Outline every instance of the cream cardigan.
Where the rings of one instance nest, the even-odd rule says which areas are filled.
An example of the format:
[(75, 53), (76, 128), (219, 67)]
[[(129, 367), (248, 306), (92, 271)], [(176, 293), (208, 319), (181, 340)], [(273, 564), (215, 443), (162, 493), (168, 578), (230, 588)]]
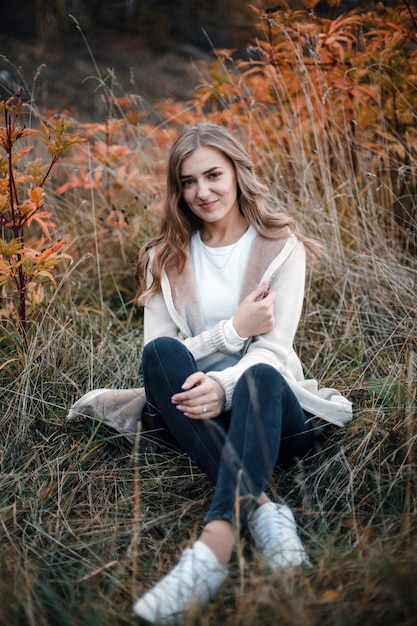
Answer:
[[(160, 293), (150, 299), (144, 310), (144, 344), (158, 337), (165, 336), (174, 337), (183, 342), (192, 353), (199, 368), (221, 384), (226, 393), (225, 410), (230, 409), (235, 385), (245, 370), (260, 362), (272, 365), (285, 377), (304, 410), (316, 417), (341, 427), (352, 419), (352, 403), (333, 388), (319, 388), (317, 380), (304, 378), (302, 365), (293, 347), (295, 334), (299, 323), (304, 297), (306, 263), (304, 245), (292, 235), (285, 239), (268, 239), (258, 234), (254, 240), (247, 268), (244, 275), (239, 301), (243, 300), (256, 286), (265, 281), (270, 289), (278, 293), (275, 303), (275, 328), (270, 332), (254, 337), (246, 342), (243, 350), (227, 342), (223, 329), (224, 321), (219, 322), (212, 330), (205, 330), (203, 315), (199, 301), (189, 246), (185, 266), (181, 273), (171, 267), (162, 277), (162, 288)], [(123, 434), (132, 441), (146, 401), (143, 388), (127, 390), (102, 390), (98, 393), (91, 392), (78, 400), (70, 409), (68, 419), (86, 415), (104, 422)], [(241, 357), (237, 364), (220, 371), (211, 371), (209, 367), (226, 356), (240, 351)], [(151, 284), (152, 274), (149, 268), (147, 280)]]
[(340, 427), (351, 420), (352, 414), (352, 403), (333, 388), (318, 388), (317, 380), (305, 380), (301, 363), (293, 348), (293, 344), (303, 305), (305, 282), (305, 252), (303, 244), (293, 236), (283, 239), (270, 239), (257, 235), (253, 243), (251, 254), (243, 280), (239, 302), (264, 280), (270, 289), (278, 292), (275, 304), (275, 328), (270, 332), (253, 338), (245, 344), (239, 363), (222, 371), (210, 371), (210, 365), (239, 350), (236, 346), (228, 343), (223, 332), (224, 321), (219, 322), (212, 330), (204, 330), (203, 316), (198, 299), (193, 268), (189, 248), (184, 269), (180, 274), (173, 268), (162, 277), (162, 292), (154, 297), (145, 309), (144, 326), (144, 344), (160, 336), (175, 337), (182, 341), (192, 353), (199, 368), (221, 384), (226, 394), (225, 410), (230, 409), (235, 385), (245, 370), (257, 363), (266, 363), (276, 368), (287, 380), (303, 408), (310, 413)]

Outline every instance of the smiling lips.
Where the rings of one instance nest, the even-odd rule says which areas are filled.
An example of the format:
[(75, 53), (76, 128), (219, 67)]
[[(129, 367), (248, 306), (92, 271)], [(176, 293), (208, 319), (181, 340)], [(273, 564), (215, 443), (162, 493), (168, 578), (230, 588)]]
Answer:
[(199, 204), (199, 206), (200, 208), (206, 211), (210, 210), (217, 202), (217, 200), (215, 200), (210, 202), (206, 202)]

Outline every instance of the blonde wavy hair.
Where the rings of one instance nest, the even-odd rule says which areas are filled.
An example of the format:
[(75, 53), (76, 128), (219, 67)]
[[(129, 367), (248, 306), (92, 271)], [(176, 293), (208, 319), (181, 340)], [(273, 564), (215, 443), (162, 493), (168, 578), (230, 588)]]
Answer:
[[(225, 128), (209, 122), (203, 122), (186, 127), (173, 145), (169, 155), (167, 177), (167, 187), (163, 217), (159, 234), (143, 245), (139, 252), (135, 275), (138, 285), (138, 304), (145, 304), (148, 298), (160, 292), (162, 275), (166, 267), (175, 266), (180, 273), (186, 261), (186, 249), (193, 233), (201, 228), (202, 220), (191, 211), (184, 199), (181, 178), (181, 167), (183, 162), (193, 151), (202, 146), (210, 147), (218, 150), (232, 162), (236, 172), (238, 191), (239, 209), (249, 224), (253, 226), (258, 233), (265, 237), (276, 238), (288, 236), (289, 230), (304, 243), (308, 253), (318, 256), (322, 247), (316, 242), (302, 235), (295, 220), (283, 212), (274, 211), (268, 201), (269, 193), (267, 187), (257, 178), (252, 161), (243, 147)], [(152, 251), (152, 284), (147, 287), (146, 276)]]

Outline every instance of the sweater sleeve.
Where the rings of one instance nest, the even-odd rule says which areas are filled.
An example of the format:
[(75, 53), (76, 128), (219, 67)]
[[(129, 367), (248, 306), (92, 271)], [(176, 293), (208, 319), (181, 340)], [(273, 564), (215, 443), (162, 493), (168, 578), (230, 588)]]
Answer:
[(252, 338), (244, 355), (237, 364), (221, 371), (208, 371), (207, 374), (221, 384), (226, 393), (225, 410), (230, 409), (234, 390), (237, 381), (248, 368), (259, 363), (265, 363), (271, 365), (288, 378), (295, 380), (301, 380), (303, 376), (301, 365), (294, 351), (293, 346), (294, 339), (301, 315), (304, 298), (305, 278), (305, 251), (302, 243), (298, 241), (295, 247), (270, 281), (269, 289), (278, 293), (274, 306), (275, 324), (273, 331)]
[[(232, 319), (225, 318), (220, 320), (210, 329), (204, 329), (204, 319), (196, 290), (195, 273), (189, 254), (187, 267), (179, 274), (174, 271), (164, 273), (161, 280), (161, 291), (148, 300), (145, 306), (144, 315), (144, 344), (163, 336), (175, 338), (183, 343), (190, 351), (194, 357), (200, 370), (205, 371), (228, 356), (240, 353), (245, 346), (245, 338), (241, 338), (234, 329)], [(151, 285), (153, 280), (152, 273), (152, 255), (147, 268), (147, 286)]]
[(235, 354), (242, 350), (245, 341), (236, 342), (230, 339), (225, 330), (226, 320), (222, 320), (211, 329), (202, 332), (195, 336), (191, 336), (175, 322), (169, 312), (162, 293), (158, 293), (145, 305), (144, 318), (144, 345), (157, 338), (164, 336), (176, 338), (183, 343), (193, 355), (200, 369), (205, 370), (225, 357), (225, 355)]

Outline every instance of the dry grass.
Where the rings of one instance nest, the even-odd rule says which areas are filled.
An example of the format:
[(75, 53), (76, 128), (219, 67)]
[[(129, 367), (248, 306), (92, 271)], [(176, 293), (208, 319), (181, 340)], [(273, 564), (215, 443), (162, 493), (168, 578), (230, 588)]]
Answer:
[[(171, 453), (156, 455), (137, 454), (114, 433), (90, 423), (65, 424), (64, 417), (69, 403), (84, 389), (102, 384), (135, 385), (141, 350), (135, 330), (129, 329), (127, 322), (115, 322), (112, 314), (78, 319), (75, 312), (56, 310), (34, 341), (32, 359), (2, 380), (1, 501), (1, 542), (0, 623), (21, 625), (80, 624), (133, 624), (131, 601), (172, 565), (181, 546), (195, 537), (210, 497), (211, 486), (186, 457)], [(283, 494), (297, 513), (301, 532), (314, 565), (310, 570), (283, 575), (265, 573), (245, 537), (232, 565), (231, 576), (217, 601), (188, 624), (380, 624), (399, 622), (412, 625), (415, 616), (416, 534), (416, 469), (414, 459), (415, 424), (407, 397), (391, 395), (383, 388), (367, 392), (364, 383), (355, 386), (356, 375), (347, 385), (356, 401), (356, 420), (345, 429), (327, 434), (312, 457), (288, 471), (276, 473), (270, 488), (273, 497)], [(410, 393), (415, 388), (404, 370), (401, 383)], [(321, 357), (324, 373), (328, 367), (326, 357)], [(111, 326), (111, 332), (96, 329)], [(395, 356), (398, 370), (402, 362)], [(305, 341), (312, 346), (307, 332)]]
[[(141, 322), (127, 304), (115, 312), (99, 301), (91, 281), (80, 293), (66, 286), (33, 327), (29, 354), (23, 355), (16, 330), (8, 325), (1, 331), (2, 362), (12, 355), (13, 360), (2, 368), (1, 423), (1, 541), (0, 622), (8, 625), (95, 624), (133, 624), (132, 601), (175, 562), (180, 548), (196, 536), (212, 490), (207, 481), (186, 458), (173, 454), (153, 456), (136, 454), (118, 435), (89, 423), (65, 424), (67, 406), (85, 390), (99, 386), (133, 386), (140, 380)], [(338, 386), (354, 400), (356, 418), (346, 429), (331, 431), (311, 458), (284, 472), (277, 472), (270, 487), (272, 496), (284, 495), (297, 514), (301, 532), (314, 565), (310, 570), (286, 575), (265, 573), (245, 537), (231, 569), (231, 576), (217, 601), (194, 619), (190, 617), (189, 624), (363, 624), (414, 623), (416, 606), (414, 587), (417, 574), (415, 428), (416, 386), (415, 325), (412, 258), (403, 263), (400, 249), (388, 245), (383, 256), (378, 235), (373, 250), (366, 241), (354, 254), (346, 250), (339, 258), (328, 239), (329, 259), (312, 275), (298, 340), (299, 349), (310, 370), (326, 383)], [(82, 262), (68, 280), (74, 285), (84, 282)]]

